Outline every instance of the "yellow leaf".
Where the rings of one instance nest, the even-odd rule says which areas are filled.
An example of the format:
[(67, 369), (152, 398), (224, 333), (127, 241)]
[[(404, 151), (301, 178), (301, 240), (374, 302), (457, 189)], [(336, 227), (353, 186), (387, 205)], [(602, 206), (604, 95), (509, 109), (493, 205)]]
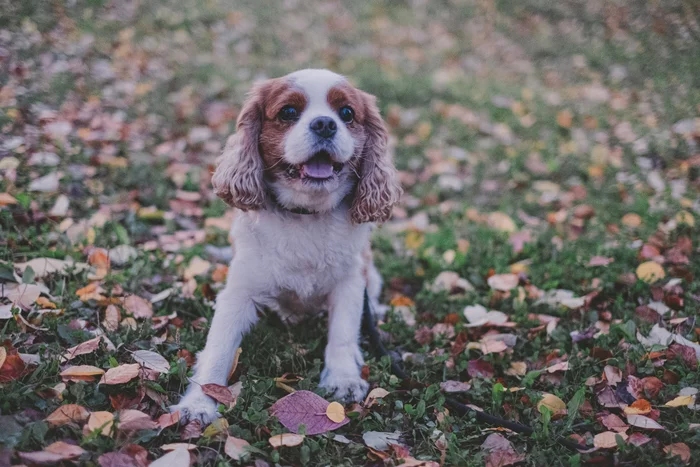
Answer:
[(691, 227), (695, 226), (694, 225), (694, 217), (689, 212), (685, 211), (681, 211), (676, 215), (675, 220), (676, 220), (678, 224), (686, 224)]
[(537, 407), (540, 412), (542, 412), (542, 407), (547, 407), (554, 414), (563, 413), (566, 409), (566, 405), (560, 398), (553, 394), (545, 393), (542, 399), (538, 402)]
[(6, 351), (5, 347), (0, 347), (0, 368), (2, 367), (6, 359), (7, 355), (7, 351)]
[(655, 282), (664, 278), (666, 274), (662, 266), (655, 262), (651, 261), (647, 261), (639, 265), (636, 271), (636, 274), (639, 279), (647, 283), (651, 283)]
[(340, 403), (336, 402), (331, 402), (328, 406), (326, 410), (326, 414), (329, 419), (336, 423), (341, 423), (345, 418), (345, 409)]
[(424, 235), (419, 232), (411, 231), (407, 233), (405, 240), (405, 244), (406, 248), (410, 250), (414, 250), (418, 248), (423, 244), (425, 239)]
[(488, 215), (487, 224), (492, 228), (503, 232), (510, 233), (517, 231), (517, 226), (510, 216), (504, 213), (500, 212), (493, 212)]
[(685, 396), (679, 396), (672, 400), (664, 404), (664, 407), (674, 407), (687, 406), (695, 402), (695, 396), (689, 395)]
[(272, 447), (277, 448), (283, 446), (291, 447), (300, 445), (304, 441), (305, 436), (300, 434), (284, 433), (285, 434), (280, 434), (270, 437), (268, 441)]
[(644, 399), (639, 399), (623, 409), (624, 413), (628, 415), (645, 415), (651, 412), (652, 408), (650, 403)]
[(204, 431), (202, 436), (210, 438), (220, 434), (228, 432), (229, 424), (225, 418), (219, 418), (212, 422)]

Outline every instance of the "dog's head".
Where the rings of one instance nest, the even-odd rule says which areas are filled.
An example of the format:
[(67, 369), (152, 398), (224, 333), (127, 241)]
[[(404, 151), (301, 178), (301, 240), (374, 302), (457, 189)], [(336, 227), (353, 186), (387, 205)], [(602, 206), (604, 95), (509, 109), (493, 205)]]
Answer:
[(309, 69), (300, 71), (256, 85), (250, 94), (238, 118), (236, 134), (229, 138), (212, 180), (216, 194), (233, 206), (243, 210), (264, 209), (269, 195), (287, 209), (304, 209), (316, 212), (330, 211), (349, 195), (353, 196), (350, 218), (356, 223), (383, 222), (390, 217), (392, 207), (398, 200), (401, 190), (387, 147), (388, 135), (373, 96), (354, 88), (341, 76), (326, 70)]

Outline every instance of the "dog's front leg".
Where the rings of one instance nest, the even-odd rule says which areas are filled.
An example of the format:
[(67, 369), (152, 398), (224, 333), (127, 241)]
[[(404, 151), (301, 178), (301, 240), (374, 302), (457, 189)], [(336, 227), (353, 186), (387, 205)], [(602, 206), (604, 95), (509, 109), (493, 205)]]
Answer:
[(351, 274), (350, 278), (339, 283), (329, 296), (329, 307), (328, 342), (325, 352), (325, 365), (321, 377), (320, 386), (333, 393), (334, 397), (345, 402), (361, 401), (366, 394), (368, 387), (368, 382), (362, 379), (361, 372), (364, 362), (359, 343), (359, 337), (362, 317), (365, 280), (358, 267), (358, 272)]
[(171, 407), (171, 411), (179, 410), (183, 419), (198, 419), (205, 425), (216, 419), (220, 415), (217, 411), (218, 404), (202, 392), (201, 385), (211, 383), (226, 385), (228, 376), (232, 366), (236, 351), (240, 345), (243, 337), (257, 321), (256, 309), (249, 290), (242, 288), (234, 288), (235, 280), (229, 275), (226, 288), (220, 292), (216, 299), (215, 312), (208, 335), (205, 347), (198, 355), (193, 375), (187, 390), (181, 399), (179, 404)]

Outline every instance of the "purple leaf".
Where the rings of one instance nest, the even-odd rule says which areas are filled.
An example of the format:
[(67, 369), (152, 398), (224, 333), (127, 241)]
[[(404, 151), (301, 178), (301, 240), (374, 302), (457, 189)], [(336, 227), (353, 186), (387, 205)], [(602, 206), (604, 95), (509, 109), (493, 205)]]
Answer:
[(329, 402), (314, 393), (309, 391), (301, 390), (290, 394), (277, 401), (269, 410), (271, 414), (277, 417), (281, 424), (294, 433), (298, 433), (300, 425), (306, 425), (306, 435), (313, 435), (327, 432), (338, 428), (350, 422), (347, 416), (341, 423), (335, 423), (327, 417), (326, 412)]

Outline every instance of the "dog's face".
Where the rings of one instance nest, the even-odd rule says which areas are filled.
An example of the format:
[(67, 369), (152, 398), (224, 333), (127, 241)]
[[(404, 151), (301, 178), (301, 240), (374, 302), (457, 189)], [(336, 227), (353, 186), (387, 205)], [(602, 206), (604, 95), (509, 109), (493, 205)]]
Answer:
[(244, 210), (263, 209), (269, 196), (287, 209), (302, 208), (317, 212), (330, 211), (348, 196), (353, 196), (351, 212), (353, 222), (380, 222), (387, 219), (401, 192), (387, 149), (387, 133), (373, 97), (353, 87), (341, 76), (326, 70), (302, 70), (283, 77), (266, 81), (253, 89), (238, 119), (236, 134), (229, 139), (212, 181), (217, 194), (230, 204)]

